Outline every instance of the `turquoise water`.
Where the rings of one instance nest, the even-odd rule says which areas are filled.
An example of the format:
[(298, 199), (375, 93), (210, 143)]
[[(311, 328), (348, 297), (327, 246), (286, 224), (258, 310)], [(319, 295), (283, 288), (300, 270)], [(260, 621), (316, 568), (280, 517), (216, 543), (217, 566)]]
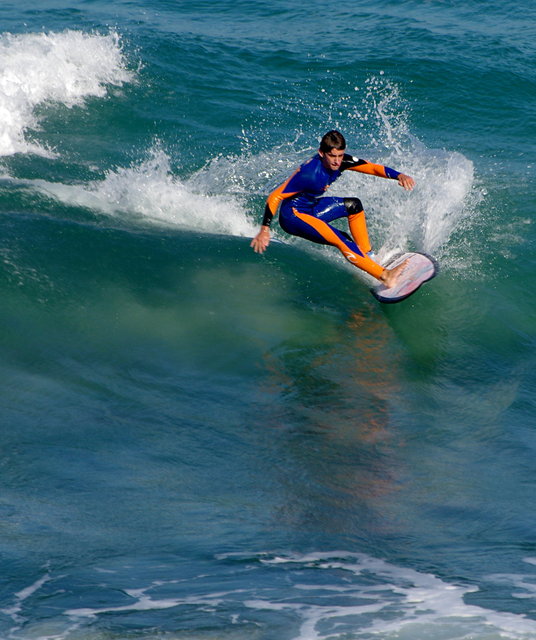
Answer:
[[(519, 3), (438, 1), (321, 3), (140, 0), (3, 3), (0, 9), (0, 373), (0, 637), (12, 639), (369, 640), (527, 639), (536, 637), (535, 402), (535, 235), (532, 217), (535, 194), (536, 8)], [(332, 187), (332, 195), (358, 195), (365, 204), (374, 248), (381, 260), (408, 248), (432, 253), (440, 263), (440, 275), (403, 304), (382, 306), (369, 294), (370, 281), (343, 262), (337, 252), (275, 232), (278, 239), (261, 258), (249, 248), (269, 191), (315, 151), (321, 133), (334, 126), (343, 130), (353, 154), (403, 170), (418, 181), (412, 194), (369, 176), (347, 174)]]

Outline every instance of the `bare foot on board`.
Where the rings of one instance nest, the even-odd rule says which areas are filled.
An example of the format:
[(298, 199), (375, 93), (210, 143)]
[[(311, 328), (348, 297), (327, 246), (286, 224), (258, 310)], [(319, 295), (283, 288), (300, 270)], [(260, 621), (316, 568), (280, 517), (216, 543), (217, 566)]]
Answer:
[(380, 281), (388, 288), (389, 288), (395, 285), (398, 279), (406, 267), (409, 259), (404, 261), (404, 262), (392, 269), (385, 269), (380, 277)]

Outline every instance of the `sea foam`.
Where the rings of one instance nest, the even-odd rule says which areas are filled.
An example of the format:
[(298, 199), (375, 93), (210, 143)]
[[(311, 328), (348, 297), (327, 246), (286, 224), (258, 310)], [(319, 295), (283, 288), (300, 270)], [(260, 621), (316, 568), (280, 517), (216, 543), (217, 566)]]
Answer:
[[(65, 627), (76, 625), (82, 629), (101, 616), (112, 618), (118, 614), (175, 609), (175, 617), (179, 621), (183, 613), (206, 615), (207, 610), (220, 617), (229, 619), (236, 629), (236, 637), (241, 637), (241, 627), (261, 626), (275, 615), (285, 627), (282, 637), (292, 640), (354, 640), (376, 637), (391, 640), (451, 640), (470, 637), (476, 640), (530, 640), (536, 632), (536, 622), (523, 615), (497, 611), (468, 603), (467, 599), (479, 591), (476, 586), (459, 582), (448, 582), (435, 575), (405, 567), (366, 554), (346, 551), (301, 553), (221, 554), (216, 559), (221, 567), (235, 567), (223, 590), (204, 583), (214, 578), (205, 574), (185, 580), (158, 579), (142, 587), (121, 589), (123, 604), (70, 608), (63, 612)], [(240, 578), (243, 571), (251, 577), (251, 587), (245, 587)], [(505, 576), (498, 576), (499, 581), (516, 585)], [(516, 576), (526, 583), (531, 577)], [(201, 631), (196, 637), (207, 638)]]
[(66, 184), (40, 180), (11, 180), (71, 206), (83, 207), (118, 220), (135, 224), (174, 227), (201, 232), (239, 236), (252, 236), (258, 227), (248, 216), (246, 204), (242, 195), (236, 193), (228, 186), (215, 193), (210, 186), (210, 173), (202, 169), (188, 177), (181, 177), (172, 173), (168, 154), (157, 145), (148, 151), (145, 158), (126, 167), (118, 167), (107, 171), (104, 179), (80, 184)]
[(112, 32), (104, 35), (71, 30), (57, 33), (4, 34), (0, 36), (0, 155), (4, 156), (19, 153), (33, 153), (46, 156), (53, 156), (54, 152), (36, 140), (30, 133), (39, 128), (40, 118), (38, 108), (48, 103), (60, 103), (70, 108), (84, 103), (89, 96), (104, 97), (110, 85), (120, 86), (132, 79), (133, 75), (127, 68), (118, 34)]

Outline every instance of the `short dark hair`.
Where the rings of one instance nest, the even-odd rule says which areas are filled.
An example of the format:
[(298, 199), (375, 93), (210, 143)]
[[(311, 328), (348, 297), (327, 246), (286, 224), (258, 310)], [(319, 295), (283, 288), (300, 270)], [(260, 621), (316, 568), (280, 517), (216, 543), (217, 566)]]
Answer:
[(341, 150), (346, 150), (346, 142), (344, 137), (339, 131), (335, 130), (331, 130), (325, 134), (322, 138), (320, 145), (320, 151), (324, 152), (328, 152), (334, 149)]

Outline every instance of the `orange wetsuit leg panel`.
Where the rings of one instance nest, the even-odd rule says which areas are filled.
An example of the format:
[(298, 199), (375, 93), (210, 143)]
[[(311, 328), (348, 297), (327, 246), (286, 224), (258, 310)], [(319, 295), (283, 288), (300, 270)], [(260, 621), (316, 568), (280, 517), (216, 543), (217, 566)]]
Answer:
[(355, 214), (348, 215), (348, 221), (351, 235), (363, 252), (364, 253), (371, 251), (371, 246), (368, 234), (364, 210)]
[(295, 208), (290, 216), (287, 208), (286, 215), (280, 216), (280, 223), (284, 230), (291, 234), (299, 236), (320, 244), (326, 244), (334, 246), (339, 249), (345, 258), (354, 265), (376, 278), (380, 277), (384, 269), (364, 254), (357, 245), (340, 231), (326, 222), (312, 215), (298, 212)]

